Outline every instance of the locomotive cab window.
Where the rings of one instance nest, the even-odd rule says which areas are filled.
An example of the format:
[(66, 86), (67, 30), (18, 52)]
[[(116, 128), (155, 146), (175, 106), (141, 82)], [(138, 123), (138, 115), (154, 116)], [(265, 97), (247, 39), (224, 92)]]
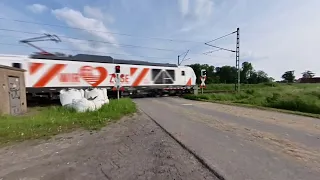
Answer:
[(181, 75), (184, 76), (185, 76), (185, 71), (181, 71)]
[(152, 69), (152, 80), (153, 80), (155, 84), (173, 84), (175, 80), (175, 72), (174, 70), (158, 69)]
[(12, 63), (12, 67), (19, 68), (21, 68), (21, 63)]

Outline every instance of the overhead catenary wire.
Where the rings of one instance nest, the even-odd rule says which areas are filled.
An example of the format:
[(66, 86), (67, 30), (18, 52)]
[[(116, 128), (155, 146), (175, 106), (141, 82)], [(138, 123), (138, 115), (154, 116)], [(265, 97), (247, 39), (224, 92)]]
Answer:
[(223, 38), (233, 34), (236, 33), (237, 33), (237, 31), (233, 31), (235, 32), (232, 32), (228, 34), (222, 36), (214, 39), (203, 44), (216, 48), (217, 48), (221, 50), (223, 50), (235, 53), (237, 51), (233, 50), (232, 50), (224, 48), (209, 44), (210, 42), (214, 42), (215, 41)]
[[(205, 43), (205, 44), (208, 43), (218, 40), (233, 34), (237, 32), (238, 31), (235, 31), (230, 33), (217, 38)], [(222, 49), (218, 47), (219, 49), (207, 52), (202, 53), (202, 54), (207, 55), (209, 54), (207, 53), (211, 53), (219, 51), (223, 49), (222, 47)]]
[(237, 32), (238, 31), (233, 31), (235, 32), (232, 32), (228, 34), (222, 36), (214, 39), (210, 41), (209, 41), (205, 43), (209, 43), (223, 38), (233, 34)]
[[(124, 47), (140, 48), (153, 49), (161, 51), (166, 51), (177, 52), (181, 52), (178, 50), (166, 49), (160, 48), (150, 47), (134, 45), (126, 44), (113, 43), (105, 41), (94, 40), (88, 39), (83, 39), (74, 37), (64, 36), (59, 35), (59, 37), (61, 37), (67, 39), (71, 39), (83, 41), (87, 41), (100, 43), (113, 45), (126, 46)], [(43, 35), (43, 33), (39, 33), (23, 31), (8, 29), (0, 28), (0, 31), (4, 31), (20, 33), (36, 35)]]
[(181, 61), (180, 65), (183, 64), (181, 63), (189, 60), (192, 58), (186, 58), (188, 59), (183, 59), (185, 60)]
[[(93, 42), (102, 43), (108, 45), (112, 45), (116, 43), (112, 43), (104, 41), (95, 40), (87, 39), (83, 39), (74, 37), (64, 36), (58, 36), (64, 39), (66, 39), (69, 41), (62, 41), (62, 43), (66, 42), (70, 43), (74, 43), (70, 40), (72, 39), (81, 41), (83, 42), (77, 42), (77, 44), (88, 44), (88, 42)], [(124, 44), (119, 44), (117, 45), (129, 48), (141, 48), (152, 49), (161, 51), (176, 52), (182, 52), (179, 50), (166, 49), (150, 47), (134, 45)], [(43, 35), (43, 33), (39, 33), (33, 32), (24, 31), (9, 29), (0, 28), (0, 31), (5, 31), (18, 33), (34, 35)], [(6, 35), (2, 35), (5, 37), (23, 38), (25, 37)], [(189, 51), (189, 54), (198, 55), (205, 55), (207, 54), (199, 53), (190, 53)], [(217, 57), (220, 58), (228, 58), (226, 57)], [(116, 48), (118, 48), (115, 46), (110, 46)], [(0, 36), (2, 36), (1, 33)], [(181, 54), (182, 55), (185, 53)]]
[(180, 65), (185, 59), (185, 58), (189, 52), (191, 50), (187, 50), (184, 54), (184, 56), (180, 63), (177, 65)]
[[(126, 44), (111, 43), (111, 42), (95, 40), (88, 39), (74, 38), (76, 37), (60, 36), (66, 39), (71, 39), (83, 41), (94, 42), (107, 44), (133, 48), (139, 48), (152, 49), (162, 51), (177, 52), (181, 52), (181, 50), (177, 50), (161, 48), (150, 47), (134, 45)], [(119, 33), (106, 32), (94, 30), (69, 27), (67, 26), (50, 24), (35, 22), (21, 20), (15, 19), (10, 19), (2, 17), (0, 17), (0, 19), (5, 20), (9, 20), (24, 23), (35, 24), (49, 26), (60, 27), (72, 29), (76, 29), (80, 30), (97, 32), (104, 33), (114, 34), (123, 35), (134, 36), (134, 35)], [(13, 32), (30, 34), (37, 35), (41, 35), (44, 33), (29, 32), (16, 30), (8, 29), (0, 29), (0, 30), (5, 31), (9, 31)], [(146, 38), (166, 40), (184, 42), (204, 43), (202, 42), (184, 40), (178, 40), (162, 38), (146, 37), (137, 37), (140, 38)], [(197, 53), (190, 53), (188, 54), (200, 55), (204, 55), (209, 56), (209, 55), (202, 53), (201, 54)], [(229, 57), (216, 57), (219, 58), (228, 58), (229, 60)], [(69, 49), (65, 49), (59, 48), (62, 50), (67, 50)], [(141, 57), (145, 57), (147, 56), (138, 56)], [(153, 57), (147, 57), (149, 58), (155, 58)], [(68, 42), (71, 43), (75, 43), (73, 42)], [(90, 52), (94, 52), (92, 51), (87, 51)], [(100, 53), (104, 53), (102, 52), (97, 52)], [(70, 51), (74, 51), (76, 50), (72, 50)], [(79, 43), (81, 42), (76, 42)], [(210, 56), (213, 57), (215, 56)]]
[(217, 48), (221, 50), (229, 51), (230, 52), (235, 52), (233, 53), (237, 52), (235, 50), (231, 50), (229, 49), (223, 48), (216, 46), (205, 43), (207, 45), (212, 47)]
[(217, 49), (212, 51), (201, 53), (204, 55), (209, 56), (211, 55), (207, 55), (210, 53), (217, 52), (221, 50), (232, 51), (230, 52), (235, 52), (235, 51), (219, 47), (207, 44), (208, 43), (218, 40), (233, 34), (237, 32), (238, 31), (233, 31), (235, 32), (232, 32), (228, 34), (222, 36), (214, 39), (210, 41), (205, 43), (205, 45), (208, 45), (214, 47), (219, 49)]
[[(60, 50), (76, 52), (80, 52), (95, 53), (100, 53), (106, 55), (110, 54), (115, 55), (130, 56), (135, 57), (150, 58), (157, 59), (168, 60), (172, 61), (173, 59), (174, 58), (154, 57), (147, 56), (135, 55), (126, 54), (116, 53), (109, 52), (93, 51), (80, 50), (72, 49), (60, 48), (50, 47), (43, 47), (47, 49)], [(4, 43), (3, 43), (0, 42), (0, 45), (12, 46), (23, 47), (30, 47), (28, 46), (16, 44)]]
[[(239, 46), (240, 42), (239, 33), (239, 28), (237, 28), (237, 30), (225, 35), (214, 39), (203, 44), (219, 49), (220, 50), (228, 51), (234, 53), (235, 53), (236, 57), (236, 67), (237, 71), (238, 71), (236, 80), (235, 85), (235, 91), (240, 92), (240, 60), (240, 53)], [(237, 36), (236, 43), (236, 49), (234, 50), (224, 48), (220, 47), (210, 44), (208, 43), (211, 43), (217, 40), (221, 39), (230, 35), (235, 34), (235, 32)], [(215, 51), (210, 51), (213, 52)], [(204, 54), (206, 54), (205, 52)]]
[[(46, 26), (57, 27), (68, 29), (72, 29), (85, 31), (90, 32), (96, 32), (110, 34), (125, 36), (136, 38), (148, 39), (161, 40), (173, 42), (180, 42), (201, 43), (201, 44), (204, 42), (197, 41), (173, 39), (166, 38), (152, 37), (146, 37), (138, 36), (131, 34), (122, 33), (108, 32), (90, 29), (79, 28), (62, 25), (52, 24), (37, 22), (28, 21), (19, 19), (11, 19), (3, 17), (0, 17), (0, 20), (4, 20), (17, 22), (22, 23), (33, 24)], [(177, 51), (181, 52), (181, 50), (172, 50), (160, 48), (146, 47), (134, 45), (122, 44), (117, 44), (124, 47), (143, 48), (158, 50), (163, 51)], [(236, 32), (231, 33), (223, 36), (210, 41), (211, 42), (222, 38), (232, 34)], [(201, 53), (202, 54), (194, 53), (189, 53), (191, 54), (200, 55), (204, 55), (209, 56), (209, 55)], [(99, 43), (103, 43), (108, 44), (106, 43), (113, 44), (110, 42), (103, 41)], [(76, 38), (72, 38), (74, 39), (80, 40), (84, 40), (85, 39)], [(88, 40), (94, 42), (98, 42), (100, 41), (92, 40)], [(219, 58), (228, 58), (229, 60), (229, 57), (216, 57)], [(226, 50), (226, 49), (218, 47), (215, 47), (221, 49)], [(34, 34), (41, 34), (39, 33), (31, 33)], [(64, 37), (66, 38), (70, 38), (72, 37)]]
[(222, 49), (218, 49), (214, 50), (203, 53), (205, 55), (207, 55), (214, 52), (220, 51)]
[(189, 51), (188, 49), (187, 51), (179, 55), (178, 56), (178, 61), (177, 65), (180, 65), (182, 61), (180, 63), (180, 56), (185, 55), (183, 59), (185, 58)]
[(202, 42), (186, 40), (173, 39), (156, 37), (148, 37), (138, 36), (130, 34), (123, 33), (109, 32), (90, 29), (85, 29), (81, 28), (71, 27), (63, 25), (51, 24), (36, 22), (22, 20), (16, 19), (11, 19), (3, 17), (0, 17), (0, 20), (4, 20), (17, 22), (30, 24), (34, 24), (46, 26), (57, 27), (71, 29), (86, 31), (96, 32), (110, 34), (123, 36), (134, 37), (132, 38), (150, 39), (166, 41), (176, 42), (187, 43), (185, 42), (195, 43), (204, 43)]

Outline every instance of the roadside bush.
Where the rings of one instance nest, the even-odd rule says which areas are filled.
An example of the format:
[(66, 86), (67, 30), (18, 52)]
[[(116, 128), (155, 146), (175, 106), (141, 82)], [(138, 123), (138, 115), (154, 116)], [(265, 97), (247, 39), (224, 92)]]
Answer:
[(252, 95), (255, 94), (256, 90), (252, 89), (248, 89), (244, 91), (246, 92), (245, 93)]
[(234, 95), (237, 100), (242, 99), (246, 99), (250, 97), (252, 95), (249, 95), (243, 92), (239, 92), (241, 93), (237, 93), (233, 94), (233, 97)]
[(304, 95), (297, 96), (291, 95), (292, 96), (287, 96), (279, 98), (278, 99), (267, 102), (266, 106), (270, 107), (275, 108), (290, 110), (304, 112), (318, 114), (320, 114), (320, 103), (314, 98), (310, 96)]
[(320, 99), (320, 91), (311, 91), (304, 93), (307, 95), (313, 96), (319, 99)]
[(269, 96), (270, 97), (266, 97), (266, 103), (269, 104), (267, 103), (272, 103), (278, 100), (281, 96), (279, 93), (273, 93), (271, 97)]

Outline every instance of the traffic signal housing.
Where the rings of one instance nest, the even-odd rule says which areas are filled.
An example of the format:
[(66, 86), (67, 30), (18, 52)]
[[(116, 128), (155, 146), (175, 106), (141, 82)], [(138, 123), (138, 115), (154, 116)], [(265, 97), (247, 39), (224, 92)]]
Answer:
[(120, 73), (120, 66), (118, 65), (116, 66), (115, 67), (115, 73)]

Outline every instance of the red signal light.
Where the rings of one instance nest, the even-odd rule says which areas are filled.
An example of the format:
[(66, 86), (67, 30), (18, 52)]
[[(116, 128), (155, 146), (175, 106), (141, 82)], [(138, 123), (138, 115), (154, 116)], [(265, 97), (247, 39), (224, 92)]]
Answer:
[(115, 66), (115, 71), (116, 73), (120, 73), (120, 66), (116, 65), (118, 66)]

